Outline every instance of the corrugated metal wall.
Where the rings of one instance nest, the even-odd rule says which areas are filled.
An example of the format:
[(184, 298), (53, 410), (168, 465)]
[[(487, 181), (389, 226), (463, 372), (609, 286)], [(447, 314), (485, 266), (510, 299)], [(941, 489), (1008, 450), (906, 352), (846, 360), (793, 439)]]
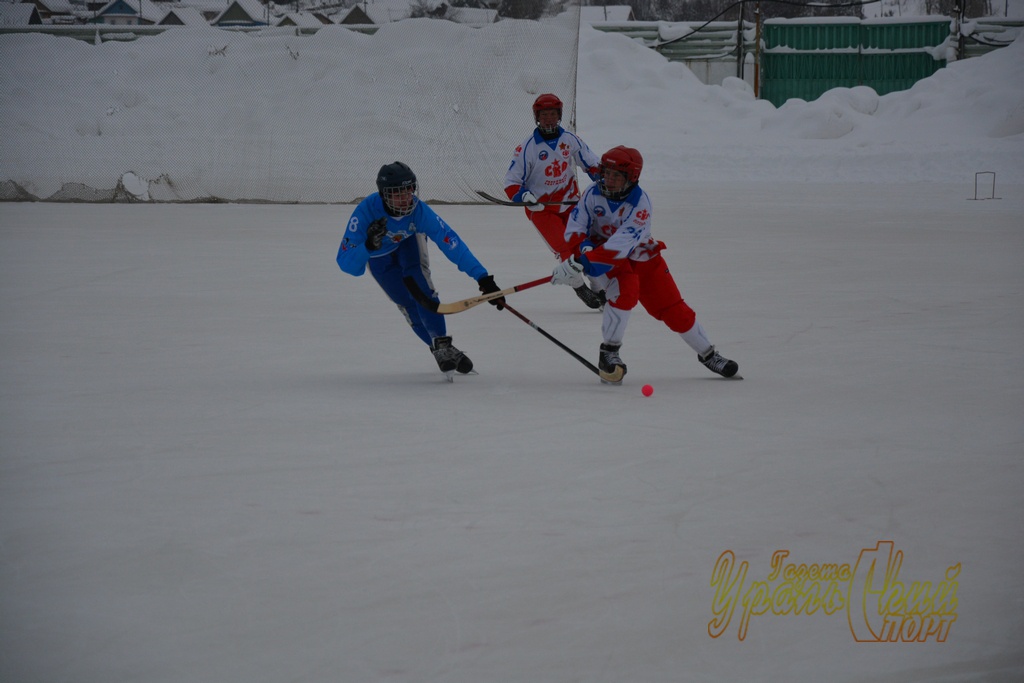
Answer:
[(906, 89), (946, 65), (947, 48), (952, 48), (950, 19), (943, 18), (939, 20), (896, 23), (840, 19), (834, 24), (821, 23), (820, 19), (807, 22), (799, 20), (768, 20), (763, 24), (762, 34), (764, 49), (761, 54), (760, 97), (778, 106), (792, 97), (812, 101), (830, 89), (840, 87), (869, 86), (880, 94)]
[(812, 101), (831, 88), (868, 85), (881, 94), (907, 89), (945, 66), (947, 59), (958, 53), (960, 58), (973, 57), (1011, 43), (1024, 28), (1024, 22), (996, 17), (967, 20), (961, 28), (962, 37), (952, 33), (956, 24), (950, 17), (936, 16), (912, 20), (895, 18), (861, 20), (854, 17), (767, 20), (762, 26), (759, 42), (756, 25), (745, 21), (740, 28), (736, 22), (609, 22), (593, 24), (598, 30), (621, 33), (646, 44), (669, 59), (685, 63), (704, 83), (719, 84), (727, 76), (740, 75), (753, 86), (755, 61), (759, 61), (758, 95), (778, 106), (792, 97)]

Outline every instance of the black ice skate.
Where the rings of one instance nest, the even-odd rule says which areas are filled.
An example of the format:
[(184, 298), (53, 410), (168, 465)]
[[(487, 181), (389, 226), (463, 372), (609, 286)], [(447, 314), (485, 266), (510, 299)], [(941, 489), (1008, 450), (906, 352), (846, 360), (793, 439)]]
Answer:
[(473, 372), (473, 364), (470, 358), (461, 351), (452, 345), (452, 339), (449, 335), (435, 338), (431, 349), (440, 369), (445, 375), (449, 382), (453, 381), (454, 373), (469, 374)]
[(622, 344), (616, 344), (602, 343), (600, 347), (599, 361), (598, 365), (599, 373), (602, 383), (609, 384), (620, 385), (626, 373), (626, 366), (621, 359), (618, 352)]
[(738, 365), (735, 361), (727, 359), (720, 355), (713, 346), (712, 346), (704, 356), (698, 355), (698, 358), (703, 365), (713, 372), (726, 378), (730, 378), (743, 379), (737, 375), (738, 369)]
[(596, 292), (590, 289), (590, 287), (585, 284), (573, 289), (578, 296), (590, 309), (601, 309), (605, 303), (605, 295), (603, 291)]

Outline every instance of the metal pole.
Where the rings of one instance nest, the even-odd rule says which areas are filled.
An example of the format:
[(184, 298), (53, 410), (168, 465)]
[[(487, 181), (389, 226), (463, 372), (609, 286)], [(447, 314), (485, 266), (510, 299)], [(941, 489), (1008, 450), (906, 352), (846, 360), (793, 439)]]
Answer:
[(965, 13), (964, 3), (962, 0), (956, 8), (958, 18), (957, 23), (957, 59), (962, 61), (965, 57), (965, 40), (962, 27)]
[(761, 24), (760, 1), (758, 0), (755, 5), (755, 26), (754, 67), (754, 90), (755, 98), (760, 98), (760, 54), (761, 32)]
[(739, 15), (737, 27), (737, 77), (742, 80), (744, 76), (744, 55), (743, 24), (744, 10), (747, 3), (743, 0), (740, 5)]

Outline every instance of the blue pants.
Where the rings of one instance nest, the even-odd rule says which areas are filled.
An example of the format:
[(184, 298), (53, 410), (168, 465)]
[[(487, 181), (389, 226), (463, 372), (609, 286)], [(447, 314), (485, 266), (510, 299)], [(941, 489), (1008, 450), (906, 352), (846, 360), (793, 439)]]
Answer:
[(420, 306), (403, 283), (403, 277), (412, 277), (417, 283), (422, 291), (426, 293), (435, 301), (439, 300), (430, 279), (430, 272), (425, 236), (418, 234), (402, 241), (396, 250), (384, 256), (370, 259), (368, 265), (371, 274), (391, 300), (396, 304), (417, 336), (429, 346), (435, 337), (446, 336), (446, 325), (444, 316), (430, 311)]

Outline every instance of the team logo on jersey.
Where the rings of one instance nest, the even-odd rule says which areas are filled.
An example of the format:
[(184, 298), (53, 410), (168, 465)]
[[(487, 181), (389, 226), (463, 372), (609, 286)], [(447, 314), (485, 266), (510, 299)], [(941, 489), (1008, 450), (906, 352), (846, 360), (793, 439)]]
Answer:
[(539, 152), (538, 157), (541, 161), (546, 161), (548, 157), (549, 156), (547, 150), (543, 150)]
[(450, 235), (446, 235), (443, 241), (448, 247), (449, 249), (453, 250), (458, 247), (458, 242), (453, 235), (449, 234)]
[(649, 213), (645, 208), (636, 214), (636, 218), (638, 222), (646, 221), (649, 217)]
[(562, 161), (556, 159), (550, 164), (545, 167), (545, 176), (548, 177), (560, 178), (567, 170), (569, 165), (568, 162)]
[(594, 214), (598, 217), (602, 217), (606, 215), (605, 207), (601, 206), (596, 206), (594, 209)]

